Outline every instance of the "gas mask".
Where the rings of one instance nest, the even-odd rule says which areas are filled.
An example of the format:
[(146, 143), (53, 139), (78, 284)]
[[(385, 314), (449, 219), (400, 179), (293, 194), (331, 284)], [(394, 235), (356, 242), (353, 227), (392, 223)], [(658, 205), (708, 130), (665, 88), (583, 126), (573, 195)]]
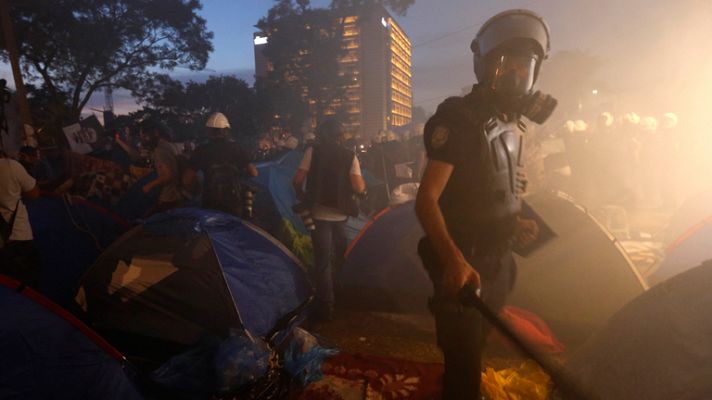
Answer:
[(510, 49), (492, 55), (488, 61), (487, 76), (486, 80), (493, 91), (498, 108), (503, 111), (516, 113), (524, 116), (538, 124), (542, 124), (553, 112), (558, 102), (552, 96), (543, 94), (539, 91), (532, 93), (532, 89), (537, 75), (539, 56), (535, 51), (527, 50), (514, 51)]

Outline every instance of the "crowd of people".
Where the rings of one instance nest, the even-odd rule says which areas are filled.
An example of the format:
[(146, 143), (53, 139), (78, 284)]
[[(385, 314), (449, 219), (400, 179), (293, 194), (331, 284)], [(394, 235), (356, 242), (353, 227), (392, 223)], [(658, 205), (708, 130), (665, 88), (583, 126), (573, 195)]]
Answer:
[(614, 205), (629, 209), (644, 207), (671, 212), (679, 205), (682, 196), (680, 151), (681, 139), (677, 131), (678, 117), (673, 113), (666, 113), (657, 118), (651, 116), (641, 117), (631, 111), (616, 118), (611, 112), (602, 112), (592, 124), (580, 119), (566, 121), (560, 129), (546, 132), (544, 136), (537, 136), (530, 143), (534, 150), (530, 152), (529, 177), (533, 185), (544, 190), (562, 191), (572, 196), (580, 203), (593, 209), (607, 205)]

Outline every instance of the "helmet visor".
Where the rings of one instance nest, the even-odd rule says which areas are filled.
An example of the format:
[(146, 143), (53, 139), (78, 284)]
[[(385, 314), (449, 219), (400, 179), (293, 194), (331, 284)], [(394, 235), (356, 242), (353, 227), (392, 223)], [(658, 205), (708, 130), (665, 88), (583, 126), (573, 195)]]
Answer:
[(533, 87), (535, 76), (537, 60), (536, 55), (530, 54), (503, 54), (494, 59), (490, 71), (490, 81), (493, 89), (497, 92), (504, 94), (516, 96), (524, 95), (529, 93)]

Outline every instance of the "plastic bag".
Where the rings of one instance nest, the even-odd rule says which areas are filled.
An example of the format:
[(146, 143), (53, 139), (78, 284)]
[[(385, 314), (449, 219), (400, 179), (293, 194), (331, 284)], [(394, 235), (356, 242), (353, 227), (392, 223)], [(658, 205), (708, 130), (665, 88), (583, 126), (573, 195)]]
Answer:
[(248, 383), (253, 382), (265, 375), (269, 368), (271, 352), (266, 343), (259, 338), (251, 339), (241, 333), (231, 332), (230, 337), (221, 343), (215, 355), (214, 364), (214, 369), (217, 373), (218, 385), (218, 390), (222, 392), (230, 391), (238, 388)]
[(321, 366), (325, 359), (336, 355), (339, 351), (335, 349), (329, 349), (320, 346), (317, 338), (305, 330), (300, 328), (295, 328), (291, 339), (284, 353), (284, 368), (293, 378), (303, 386), (320, 380), (324, 377), (321, 371)]
[(208, 394), (213, 392), (215, 388), (215, 372), (213, 364), (214, 356), (219, 346), (219, 341), (216, 339), (207, 339), (202, 341), (198, 347), (182, 353), (171, 358), (149, 375), (153, 381), (166, 387), (199, 394), (204, 393)]

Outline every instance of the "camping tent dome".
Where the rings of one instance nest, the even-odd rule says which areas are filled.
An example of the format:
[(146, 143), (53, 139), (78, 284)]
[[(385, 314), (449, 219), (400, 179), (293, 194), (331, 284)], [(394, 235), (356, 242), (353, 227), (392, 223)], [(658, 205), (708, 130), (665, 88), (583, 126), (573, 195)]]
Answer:
[[(563, 194), (540, 193), (526, 197), (527, 208), (540, 217), (553, 233), (553, 238), (525, 257), (517, 257), (518, 275), (509, 303), (536, 313), (548, 323), (559, 337), (570, 343), (583, 341), (594, 330), (603, 326), (609, 317), (629, 301), (645, 291), (646, 286), (619, 244), (584, 208), (578, 206)], [(341, 300), (354, 306), (400, 312), (414, 312), (427, 313), (427, 300), (432, 294), (432, 285), (417, 255), (417, 242), (424, 234), (415, 214), (414, 202), (384, 209), (366, 225), (349, 247), (344, 265), (338, 278)]]
[(103, 253), (82, 279), (76, 301), (87, 311), (97, 330), (187, 346), (191, 346), (207, 335), (227, 336), (231, 329), (243, 330), (248, 335), (266, 336), (280, 319), (308, 300), (312, 290), (302, 266), (290, 252), (264, 231), (236, 217), (216, 211), (186, 208), (158, 214), (125, 234)]
[(141, 398), (124, 366), (124, 357), (89, 328), (50, 300), (10, 278), (0, 275), (0, 369), (0, 398), (27, 399), (137, 399)]

